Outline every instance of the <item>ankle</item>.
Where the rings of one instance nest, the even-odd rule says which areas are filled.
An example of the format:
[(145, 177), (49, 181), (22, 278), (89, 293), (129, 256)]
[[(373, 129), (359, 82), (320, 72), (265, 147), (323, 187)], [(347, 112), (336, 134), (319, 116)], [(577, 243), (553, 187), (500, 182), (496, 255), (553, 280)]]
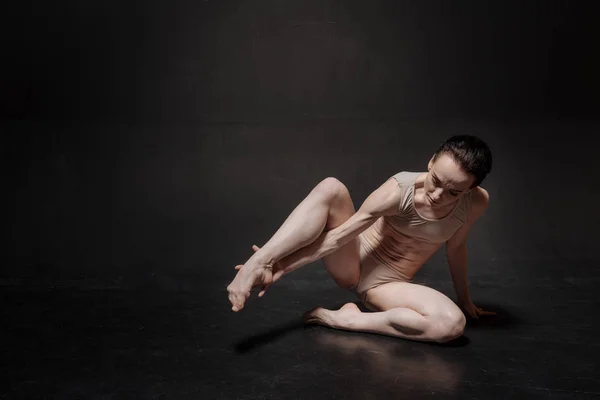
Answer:
[(338, 310), (333, 313), (332, 317), (332, 321), (336, 328), (341, 329), (353, 329), (356, 325), (357, 319), (357, 315), (354, 311), (350, 312), (346, 310)]

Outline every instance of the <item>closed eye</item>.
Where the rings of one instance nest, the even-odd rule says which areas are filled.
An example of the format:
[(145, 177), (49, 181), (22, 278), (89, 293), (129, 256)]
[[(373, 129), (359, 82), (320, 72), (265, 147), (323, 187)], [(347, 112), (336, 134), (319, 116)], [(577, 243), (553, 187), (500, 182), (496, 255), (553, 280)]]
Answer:
[[(435, 186), (440, 186), (440, 182), (436, 176), (432, 174), (432, 182), (433, 182)], [(451, 195), (456, 197), (457, 196), (461, 193), (457, 192), (455, 192), (451, 191), (450, 193)]]

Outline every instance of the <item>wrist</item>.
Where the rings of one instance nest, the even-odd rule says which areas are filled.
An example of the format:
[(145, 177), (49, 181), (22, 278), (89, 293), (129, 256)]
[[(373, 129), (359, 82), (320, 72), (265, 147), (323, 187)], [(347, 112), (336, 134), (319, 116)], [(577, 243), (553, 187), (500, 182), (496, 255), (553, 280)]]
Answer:
[(268, 251), (264, 250), (264, 247), (253, 254), (249, 260), (248, 260), (260, 265), (272, 267), (275, 263), (276, 262), (273, 256), (274, 255), (269, 254)]

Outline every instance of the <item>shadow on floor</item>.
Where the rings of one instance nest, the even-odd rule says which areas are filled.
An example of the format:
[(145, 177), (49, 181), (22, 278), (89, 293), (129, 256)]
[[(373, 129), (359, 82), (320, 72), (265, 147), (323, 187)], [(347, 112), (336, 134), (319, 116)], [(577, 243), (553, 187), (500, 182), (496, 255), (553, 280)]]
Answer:
[(467, 329), (511, 329), (519, 326), (523, 321), (515, 315), (510, 313), (506, 310), (492, 304), (479, 304), (478, 302), (477, 306), (487, 311), (492, 311), (497, 313), (497, 315), (483, 316), (478, 319), (467, 318)]
[(304, 328), (304, 324), (302, 320), (298, 319), (279, 326), (262, 333), (251, 336), (235, 344), (234, 348), (237, 353), (243, 354), (253, 350), (261, 346), (274, 342), (295, 331)]

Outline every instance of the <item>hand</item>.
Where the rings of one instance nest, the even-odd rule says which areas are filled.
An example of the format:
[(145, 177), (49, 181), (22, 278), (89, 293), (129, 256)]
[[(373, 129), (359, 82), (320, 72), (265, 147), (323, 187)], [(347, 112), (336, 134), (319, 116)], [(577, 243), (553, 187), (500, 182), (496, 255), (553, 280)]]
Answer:
[(474, 319), (479, 319), (480, 316), (493, 315), (497, 315), (497, 312), (486, 311), (478, 307), (472, 302), (470, 298), (464, 299), (466, 300), (459, 301), (459, 307), (469, 316)]
[[(275, 282), (280, 279), (284, 272), (279, 262), (278, 262), (273, 265), (272, 274), (272, 279), (270, 283), (263, 285), (261, 289), (258, 294), (258, 297), (263, 297), (267, 289)], [(253, 244), (252, 248), (255, 253), (261, 248)], [(235, 266), (235, 270), (239, 270), (244, 266), (242, 265)]]

